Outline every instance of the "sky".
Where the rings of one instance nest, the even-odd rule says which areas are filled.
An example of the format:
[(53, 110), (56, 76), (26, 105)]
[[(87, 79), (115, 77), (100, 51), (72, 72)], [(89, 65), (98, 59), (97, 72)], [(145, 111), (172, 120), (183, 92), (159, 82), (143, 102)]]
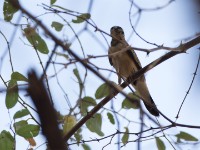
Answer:
[[(191, 37), (200, 32), (199, 29), (200, 22), (199, 11), (197, 0), (176, 0), (166, 7), (159, 10), (144, 11), (140, 17), (136, 27), (137, 33), (146, 40), (157, 44), (172, 47), (178, 46), (183, 39)], [(190, 49), (186, 54), (178, 55), (168, 60), (146, 73), (146, 79), (151, 94), (159, 110), (174, 121), (181, 103), (190, 85), (199, 55), (198, 46)], [(91, 18), (100, 29), (108, 33), (111, 27), (115, 25), (121, 26), (124, 30), (126, 38), (131, 46), (143, 48), (152, 48), (153, 46), (140, 39), (136, 34), (132, 34), (132, 30), (129, 19), (130, 1), (120, 0), (97, 0), (92, 3)], [(1, 12), (0, 16), (0, 29), (11, 43), (12, 60), (14, 65), (14, 69), (25, 75), (33, 66), (40, 74), (42, 70), (37, 57), (33, 49), (25, 43), (27, 42), (20, 28), (15, 28), (12, 24), (3, 22), (3, 14)], [(52, 21), (63, 22), (58, 16), (50, 13), (44, 14), (42, 3), (49, 4), (49, 1), (30, 0), (30, 1), (21, 0), (20, 3), (43, 22), (47, 27), (61, 39), (70, 41), (74, 38), (74, 34), (66, 24), (62, 32), (56, 32), (51, 26)], [(198, 100), (200, 96), (199, 87), (199, 69), (193, 85), (193, 86), (183, 106), (178, 122), (187, 124), (200, 125), (199, 113)], [(106, 40), (110, 42), (111, 38), (105, 35), (106, 41), (99, 32), (95, 32), (94, 27), (88, 26), (90, 32), (84, 31), (79, 37), (86, 55), (106, 55), (108, 47)], [(71, 65), (58, 75), (60, 82), (68, 96), (72, 106), (75, 105), (78, 95), (76, 78), (72, 73), (75, 66)], [(53, 98), (55, 101), (55, 108), (65, 115), (69, 109), (63, 94), (54, 78), (49, 81), (52, 88)], [(90, 0), (81, 1), (79, 0), (58, 0), (55, 4), (69, 9), (83, 13), (87, 12)], [(0, 111), (4, 119), (0, 123), (0, 131), (4, 130), (9, 130), (10, 126), (9, 114), (5, 106), (5, 93), (0, 93)], [(103, 82), (99, 79), (89, 72), (86, 80), (87, 86), (85, 90), (85, 95), (93, 96), (96, 90)], [(145, 66), (168, 51), (161, 50), (152, 53), (148, 56), (143, 52), (136, 52), (143, 66)], [(8, 52), (0, 67), (0, 73), (7, 82), (10, 78), (11, 71)], [(165, 5), (169, 0), (157, 1), (159, 0), (145, 1), (135, 1), (140, 7), (148, 9), (154, 8)], [(196, 129), (181, 128), (177, 127), (167, 131), (167, 134), (176, 134), (183, 130), (196, 136), (200, 140), (200, 134), (198, 134)], [(107, 58), (103, 58), (93, 59), (90, 61), (99, 67), (109, 69), (113, 69), (110, 65)], [(104, 132), (107, 135), (114, 133), (117, 127), (109, 124), (104, 111), (102, 130), (110, 128)], [(135, 121), (139, 121), (138, 110), (128, 110), (126, 111), (121, 111), (122, 114)], [(81, 58), (83, 56), (78, 40), (74, 40), (71, 47)], [(119, 95), (112, 101), (116, 110), (120, 110), (123, 96)], [(107, 78), (117, 83), (117, 78), (116, 74), (111, 74), (107, 71), (99, 71)], [(7, 49), (7, 46), (4, 37), (0, 36), (1, 45), (0, 58)], [(103, 141), (97, 144), (97, 142), (88, 143), (92, 149), (98, 147), (100, 149), (109, 141)], [(151, 146), (156, 149), (155, 142), (151, 141), (142, 142), (142, 149), (147, 149)], [(40, 29), (39, 31), (44, 39), (47, 40), (49, 50), (52, 50), (54, 45), (51, 40), (46, 37)], [(83, 131), (85, 139), (96, 138), (97, 134), (86, 131)], [(79, 32), (85, 24), (72, 24), (75, 31)], [(133, 15), (137, 8), (132, 7), (132, 23), (136, 24), (138, 17)], [(23, 147), (23, 139), (18, 136), (17, 150)], [(108, 145), (105, 149), (116, 148), (116, 136), (113, 140), (112, 144)], [(127, 122), (121, 119), (120, 130), (124, 131), (124, 127), (127, 127)], [(84, 69), (79, 63), (77, 65), (83, 79), (85, 73)], [(133, 143), (128, 143), (123, 149), (130, 149), (137, 146)], [(11, 21), (17, 23), (21, 14), (18, 12)], [(11, 117), (21, 106), (17, 105), (16, 108), (10, 110)], [(139, 126), (131, 123), (130, 129), (134, 132)], [(161, 117), (158, 117), (159, 122), (167, 125), (167, 121)], [(39, 54), (44, 63), (49, 58), (45, 55)], [(74, 17), (63, 15), (66, 20), (71, 21)], [(52, 66), (48, 71), (48, 75), (54, 75)], [(67, 61), (63, 58), (57, 58), (57, 62), (62, 62)], [(172, 149), (166, 139), (163, 139), (168, 148)], [(26, 19), (22, 18), (19, 23), (27, 23)], [(40, 146), (42, 137), (40, 137), (36, 141)], [(5, 87), (0, 80), (0, 89)], [(3, 6), (3, 0), (0, 0), (0, 7)], [(102, 43), (100, 44), (94, 39), (96, 38)], [(57, 66), (57, 69), (62, 68), (62, 66)], [(105, 106), (110, 108), (110, 103)], [(31, 102), (28, 98), (27, 102), (31, 104)], [(190, 144), (187, 148), (193, 148)], [(45, 149), (42, 145), (39, 149)], [(62, 48), (58, 50), (62, 53)], [(126, 88), (125, 92), (130, 92)], [(22, 97), (26, 94), (22, 92)], [(147, 124), (152, 125), (152, 124), (147, 121)], [(75, 145), (72, 149), (77, 148)], [(15, 39), (12, 42), (12, 37)]]

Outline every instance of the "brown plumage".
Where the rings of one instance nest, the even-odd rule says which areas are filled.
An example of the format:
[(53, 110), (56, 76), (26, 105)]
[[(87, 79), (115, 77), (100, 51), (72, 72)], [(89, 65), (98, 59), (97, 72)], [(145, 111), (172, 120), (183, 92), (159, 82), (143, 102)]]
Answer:
[[(109, 61), (111, 65), (115, 68), (118, 75), (118, 82), (121, 83), (121, 78), (126, 79), (142, 68), (139, 60), (136, 54), (133, 49), (132, 49), (115, 54), (114, 53), (118, 52), (124, 49), (128, 46), (128, 44), (125, 39), (124, 34), (124, 32), (122, 28), (118, 26), (113, 26), (110, 31), (112, 37), (111, 46), (108, 52), (110, 54), (114, 54), (111, 56), (109, 56)], [(131, 84), (140, 95), (147, 109), (151, 114), (155, 116), (159, 116), (159, 113), (155, 104), (149, 92), (148, 88), (146, 84), (145, 76), (143, 74), (142, 76), (132, 83)]]

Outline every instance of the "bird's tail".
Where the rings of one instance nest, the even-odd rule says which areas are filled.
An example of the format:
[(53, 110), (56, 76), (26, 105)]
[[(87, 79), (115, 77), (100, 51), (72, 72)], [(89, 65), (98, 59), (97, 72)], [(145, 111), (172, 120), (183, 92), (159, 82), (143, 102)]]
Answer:
[(150, 94), (144, 78), (141, 78), (134, 83), (132, 83), (132, 84), (137, 92), (138, 92), (143, 101), (145, 106), (150, 113), (155, 116), (159, 116), (159, 112)]
[(144, 102), (146, 101), (143, 101), (145, 106), (150, 113), (155, 116), (159, 116), (159, 112), (151, 96), (150, 95), (151, 103), (152, 104), (148, 104)]

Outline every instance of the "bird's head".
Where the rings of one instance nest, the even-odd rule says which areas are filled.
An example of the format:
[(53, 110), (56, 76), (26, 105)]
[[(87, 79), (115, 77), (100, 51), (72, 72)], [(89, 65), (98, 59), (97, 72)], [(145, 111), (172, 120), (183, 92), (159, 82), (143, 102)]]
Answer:
[(114, 37), (119, 40), (123, 40), (124, 38), (124, 33), (123, 29), (119, 26), (114, 26), (110, 29), (110, 33), (112, 37)]

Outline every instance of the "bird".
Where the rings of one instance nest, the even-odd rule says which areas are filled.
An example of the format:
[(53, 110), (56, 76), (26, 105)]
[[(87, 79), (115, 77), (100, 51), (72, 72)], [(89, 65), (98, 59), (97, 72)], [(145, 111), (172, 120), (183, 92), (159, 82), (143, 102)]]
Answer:
[[(126, 80), (131, 77), (131, 76), (142, 68), (141, 64), (134, 50), (130, 46), (125, 39), (125, 35), (123, 29), (119, 26), (112, 26), (110, 30), (110, 34), (112, 38), (110, 47), (109, 48), (108, 52), (108, 56), (110, 64), (114, 67), (118, 76), (118, 83), (121, 84), (121, 79)], [(131, 84), (134, 88), (139, 94), (140, 98), (142, 99), (145, 106), (150, 113), (155, 116), (159, 116), (159, 112), (151, 96), (147, 86), (145, 76), (143, 75), (138, 78), (138, 79), (134, 81), (130, 81)], [(127, 46), (129, 48), (126, 50)]]

